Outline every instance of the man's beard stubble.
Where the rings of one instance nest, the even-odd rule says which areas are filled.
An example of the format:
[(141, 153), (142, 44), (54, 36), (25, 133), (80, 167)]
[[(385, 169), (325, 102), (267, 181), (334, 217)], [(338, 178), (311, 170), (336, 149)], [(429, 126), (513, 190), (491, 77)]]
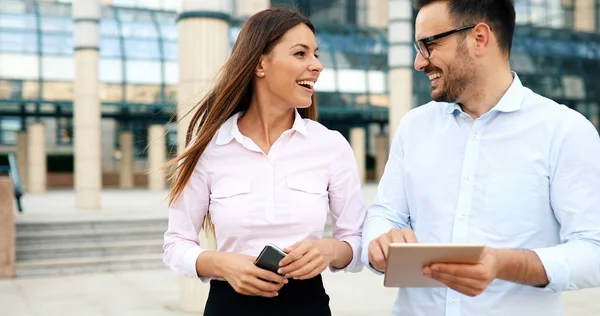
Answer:
[(455, 58), (449, 65), (447, 71), (443, 76), (443, 85), (439, 94), (434, 95), (432, 90), (431, 97), (433, 101), (453, 103), (457, 102), (471, 83), (475, 80), (475, 67), (468, 53), (466, 41), (463, 41), (457, 46)]

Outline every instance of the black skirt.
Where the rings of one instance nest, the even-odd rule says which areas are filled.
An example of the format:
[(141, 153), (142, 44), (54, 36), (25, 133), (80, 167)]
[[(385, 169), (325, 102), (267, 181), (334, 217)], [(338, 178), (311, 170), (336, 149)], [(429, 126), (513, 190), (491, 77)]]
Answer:
[(324, 288), (321, 275), (309, 280), (297, 280), (289, 279), (289, 283), (284, 285), (278, 293), (278, 296), (271, 298), (243, 295), (238, 293), (225, 281), (211, 280), (209, 295), (205, 307), (204, 316), (235, 316), (239, 315), (250, 316), (278, 316), (282, 315), (291, 316), (300, 315), (304, 316), (308, 315), (315, 316), (331, 316), (329, 304), (329, 298)]

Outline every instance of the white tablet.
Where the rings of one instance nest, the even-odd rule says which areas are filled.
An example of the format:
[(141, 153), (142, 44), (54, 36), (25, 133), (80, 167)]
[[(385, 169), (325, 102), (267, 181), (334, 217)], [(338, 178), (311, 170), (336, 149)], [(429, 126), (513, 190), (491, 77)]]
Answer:
[(438, 244), (416, 243), (394, 243), (389, 246), (384, 282), (384, 287), (446, 287), (443, 283), (423, 276), (423, 267), (432, 263), (477, 263), (485, 246), (481, 245), (471, 244)]

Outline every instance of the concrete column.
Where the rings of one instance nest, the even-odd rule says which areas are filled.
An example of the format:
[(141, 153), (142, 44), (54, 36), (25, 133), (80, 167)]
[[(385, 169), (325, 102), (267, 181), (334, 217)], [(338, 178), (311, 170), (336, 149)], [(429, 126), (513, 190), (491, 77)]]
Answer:
[(258, 12), (270, 7), (270, 0), (237, 0), (236, 5), (235, 12), (237, 16), (242, 17), (249, 17)]
[(76, 209), (81, 210), (100, 210), (101, 186), (102, 182), (101, 173), (101, 113), (99, 95), (99, 79), (98, 75), (99, 55), (99, 21), (101, 9), (99, 0), (74, 0), (72, 8), (74, 27), (75, 68), (74, 89), (74, 124), (75, 189)]
[(29, 192), (34, 193), (42, 193), (46, 191), (47, 174), (46, 155), (45, 126), (41, 123), (34, 123), (29, 126), (27, 143), (28, 147), (27, 151), (28, 153), (28, 182)]
[(119, 136), (119, 143), (122, 156), (120, 166), (120, 187), (125, 189), (129, 189), (134, 188), (134, 157), (133, 140), (133, 136), (132, 132), (128, 131), (122, 131)]
[(388, 39), (390, 44), (388, 61), (389, 67), (389, 113), (389, 142), (391, 142), (402, 117), (413, 107), (413, 103), (412, 92), (413, 88), (412, 79), (414, 55), (413, 40), (413, 9), (410, 0), (389, 0), (389, 24)]
[(16, 157), (18, 166), (18, 170), (21, 181), (21, 184), (24, 190), (28, 190), (27, 184), (28, 182), (28, 176), (27, 172), (28, 168), (28, 157), (27, 153), (28, 147), (27, 141), (28, 139), (28, 135), (26, 131), (17, 131)]
[[(192, 114), (185, 116), (190, 110), (206, 93), (214, 85), (214, 77), (226, 61), (228, 55), (229, 21), (231, 9), (229, 1), (210, 1), (182, 0), (182, 12), (178, 18), (179, 48), (178, 121), (177, 129), (178, 139), (178, 153), (181, 154), (185, 148), (185, 137)], [(182, 281), (182, 287), (180, 301), (181, 309), (186, 312), (202, 313), (208, 296), (209, 285), (196, 280), (185, 278)], [(216, 248), (214, 238), (203, 231), (199, 235), (200, 242), (211, 250)]]
[(177, 98), (178, 96), (178, 118), (179, 122), (177, 126), (178, 142), (178, 153), (182, 153), (184, 149), (186, 131), (193, 114), (186, 115), (195, 104), (202, 99), (214, 83), (215, 76), (225, 62), (228, 55), (229, 23), (231, 9), (229, 1), (210, 1), (182, 0), (182, 12), (178, 18), (179, 46), (179, 80)]
[(574, 26), (575, 30), (579, 31), (588, 32), (595, 32), (596, 16), (596, 12), (597, 6), (595, 3), (596, 0), (576, 0), (574, 3)]
[(364, 183), (366, 179), (366, 130), (363, 128), (350, 128), (350, 144), (353, 149), (357, 163), (361, 182)]
[(377, 182), (379, 182), (383, 173), (385, 168), (385, 164), (387, 163), (389, 149), (389, 143), (387, 135), (382, 133), (375, 137), (375, 165), (376, 163), (375, 170), (375, 177)]
[(369, 26), (379, 28), (387, 28), (388, 24), (388, 10), (389, 12), (388, 3), (389, 0), (367, 0), (367, 22)]
[(14, 187), (12, 179), (9, 177), (0, 177), (0, 279), (5, 278), (14, 278), (15, 274), (16, 248), (16, 231), (13, 212), (14, 212)]
[(149, 140), (148, 163), (148, 186), (150, 191), (159, 191), (165, 189), (166, 184), (165, 181), (165, 170), (161, 169), (166, 159), (166, 130), (164, 126), (160, 125), (153, 125), (149, 127), (148, 136)]

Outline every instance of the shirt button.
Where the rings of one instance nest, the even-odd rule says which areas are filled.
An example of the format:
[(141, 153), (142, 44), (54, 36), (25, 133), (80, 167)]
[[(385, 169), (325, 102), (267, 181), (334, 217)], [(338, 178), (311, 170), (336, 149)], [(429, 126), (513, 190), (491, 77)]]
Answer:
[(466, 174), (465, 177), (466, 180), (470, 180), (474, 177), (470, 174)]
[(463, 221), (465, 220), (465, 215), (463, 214), (460, 215), (460, 220)]
[(456, 301), (454, 298), (451, 302), (451, 303), (454, 307), (456, 305)]
[(472, 139), (476, 140), (476, 138), (477, 140), (479, 136), (477, 134), (473, 134), (472, 137)]

